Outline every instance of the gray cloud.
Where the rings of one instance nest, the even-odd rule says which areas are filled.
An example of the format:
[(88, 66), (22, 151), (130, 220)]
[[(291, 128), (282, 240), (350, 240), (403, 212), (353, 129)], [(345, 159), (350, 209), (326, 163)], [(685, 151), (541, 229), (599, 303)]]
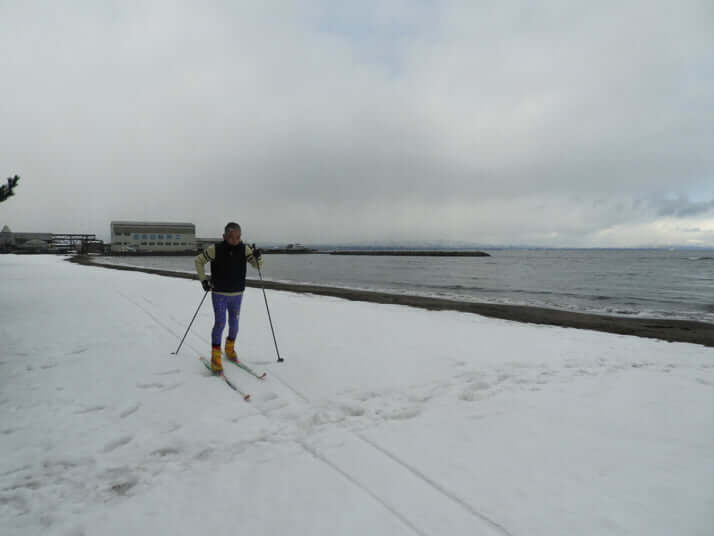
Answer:
[[(714, 179), (714, 37), (714, 9), (708, 2), (610, 2), (582, 5), (567, 3), (384, 2), (337, 7), (332, 2), (213, 3), (209, 6), (156, 2), (137, 4), (1, 5), (0, 47), (11, 52), (0, 57), (1, 162), (23, 177), (23, 188), (0, 215), (14, 229), (106, 232), (111, 219), (170, 219), (195, 221), (202, 235), (214, 234), (227, 219), (239, 219), (256, 239), (313, 241), (429, 238), (483, 242), (597, 246), (598, 232), (627, 227), (632, 246), (639, 244), (636, 230), (660, 218), (689, 218), (707, 241), (712, 205), (707, 201), (690, 201), (690, 193), (710, 190)], [(651, 241), (652, 227), (640, 235), (641, 243)]]
[(675, 199), (660, 199), (653, 202), (657, 210), (658, 216), (671, 216), (680, 218), (700, 215), (710, 213), (714, 213), (714, 198), (708, 202), (693, 202), (685, 195), (680, 195)]

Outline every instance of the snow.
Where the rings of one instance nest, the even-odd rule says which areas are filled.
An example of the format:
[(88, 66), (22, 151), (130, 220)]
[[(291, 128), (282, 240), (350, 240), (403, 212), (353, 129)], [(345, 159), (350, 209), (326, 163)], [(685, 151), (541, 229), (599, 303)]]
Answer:
[(283, 363), (277, 363), (261, 291), (246, 290), (237, 349), (244, 362), (269, 376), (262, 382), (226, 362), (227, 376), (253, 396), (248, 403), (205, 370), (197, 357), (208, 354), (212, 312), (207, 299), (179, 355), (172, 356), (202, 296), (199, 282), (71, 264), (55, 256), (0, 256), (0, 534), (118, 535), (197, 534), (513, 535), (596, 534), (712, 534), (714, 526), (714, 348), (553, 327), (528, 325), (454, 312), (437, 312), (282, 292), (267, 291)]

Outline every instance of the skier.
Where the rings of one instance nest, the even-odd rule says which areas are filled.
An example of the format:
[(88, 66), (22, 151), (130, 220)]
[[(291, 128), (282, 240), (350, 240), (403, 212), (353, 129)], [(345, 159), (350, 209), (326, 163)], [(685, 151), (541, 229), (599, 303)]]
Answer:
[[(223, 372), (222, 364), (221, 339), (226, 320), (226, 311), (228, 315), (229, 332), (225, 342), (225, 351), (227, 359), (237, 362), (238, 358), (235, 348), (235, 342), (239, 327), (239, 316), (246, 279), (246, 263), (248, 262), (257, 269), (264, 267), (260, 249), (250, 247), (241, 241), (241, 226), (234, 222), (229, 222), (225, 227), (222, 241), (208, 247), (194, 259), (199, 279), (205, 291), (213, 290), (212, 297), (215, 319), (212, 331), (211, 370), (218, 375)], [(207, 262), (211, 262), (211, 277), (206, 276), (204, 268)]]

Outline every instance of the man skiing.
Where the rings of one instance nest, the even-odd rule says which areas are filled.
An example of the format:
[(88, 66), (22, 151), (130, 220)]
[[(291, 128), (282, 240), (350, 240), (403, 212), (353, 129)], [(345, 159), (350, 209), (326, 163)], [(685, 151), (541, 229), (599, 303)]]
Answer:
[[(223, 373), (221, 346), (221, 339), (226, 321), (226, 311), (228, 315), (229, 332), (225, 342), (225, 351), (227, 359), (237, 362), (238, 358), (235, 348), (235, 342), (239, 327), (239, 316), (246, 279), (246, 263), (250, 263), (255, 269), (264, 267), (260, 249), (253, 249), (241, 241), (241, 226), (234, 222), (229, 222), (225, 227), (222, 241), (208, 247), (194, 259), (199, 279), (205, 291), (213, 290), (212, 299), (215, 319), (212, 331), (211, 370), (217, 374)], [(211, 277), (206, 276), (204, 268), (207, 262), (211, 262)]]

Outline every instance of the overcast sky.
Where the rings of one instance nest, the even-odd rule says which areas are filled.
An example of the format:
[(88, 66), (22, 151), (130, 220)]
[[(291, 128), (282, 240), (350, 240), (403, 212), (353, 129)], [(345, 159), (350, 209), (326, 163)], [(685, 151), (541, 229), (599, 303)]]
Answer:
[(111, 219), (195, 222), (198, 236), (219, 236), (226, 221), (239, 221), (249, 241), (318, 243), (384, 241), (430, 241), (582, 247), (672, 245), (714, 245), (714, 3), (710, 1), (582, 1), (325, 1), (128, 2), (0, 0), (0, 179), (18, 173), (22, 178), (14, 196), (0, 205), (0, 223), (16, 231), (89, 232), (107, 240)]

